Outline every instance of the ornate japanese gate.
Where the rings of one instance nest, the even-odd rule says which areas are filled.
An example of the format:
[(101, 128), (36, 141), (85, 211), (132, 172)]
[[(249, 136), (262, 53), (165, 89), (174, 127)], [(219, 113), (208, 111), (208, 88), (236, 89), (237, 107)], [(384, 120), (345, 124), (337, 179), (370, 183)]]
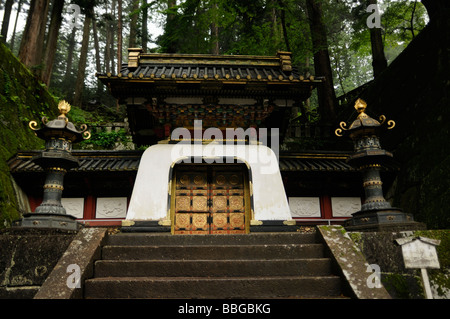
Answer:
[(172, 233), (177, 234), (226, 234), (247, 233), (249, 228), (250, 197), (248, 175), (248, 168), (243, 164), (228, 164), (224, 165), (214, 164), (179, 164), (174, 167), (174, 176), (172, 180), (171, 212), (172, 218)]

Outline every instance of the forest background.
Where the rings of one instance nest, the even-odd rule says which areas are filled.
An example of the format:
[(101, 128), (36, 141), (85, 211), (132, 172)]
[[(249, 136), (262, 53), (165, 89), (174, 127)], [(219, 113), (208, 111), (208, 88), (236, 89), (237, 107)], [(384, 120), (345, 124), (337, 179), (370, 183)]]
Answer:
[[(329, 124), (336, 120), (349, 92), (369, 83), (382, 72), (425, 26), (428, 20), (427, 11), (420, 1), (371, 0), (196, 0), (92, 0), (0, 0), (1, 39), (49, 90), (58, 100), (63, 99), (75, 106), (71, 114), (73, 122), (87, 122), (91, 124), (114, 120), (121, 121), (126, 116), (124, 106), (120, 106), (95, 77), (96, 73), (119, 73), (121, 64), (127, 60), (128, 47), (142, 47), (145, 52), (168, 53), (265, 55), (275, 55), (277, 51), (291, 51), (293, 63), (300, 73), (324, 76), (327, 84), (323, 90), (316, 92), (294, 116), (300, 120), (312, 122), (322, 120)], [(379, 15), (373, 10), (374, 6), (379, 10)]]

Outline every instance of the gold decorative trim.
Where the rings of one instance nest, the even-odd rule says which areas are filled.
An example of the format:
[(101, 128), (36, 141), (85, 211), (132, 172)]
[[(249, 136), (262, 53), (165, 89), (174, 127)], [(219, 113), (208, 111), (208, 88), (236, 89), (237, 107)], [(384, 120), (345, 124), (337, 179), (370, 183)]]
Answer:
[(37, 130), (37, 122), (35, 121), (30, 121), (29, 123), (29, 127), (33, 130)]
[(283, 221), (283, 224), (286, 225), (294, 226), (296, 225), (296, 221), (294, 220), (287, 220)]
[(134, 221), (130, 220), (122, 220), (122, 226), (126, 227), (131, 226), (132, 226), (136, 223)]
[(393, 129), (395, 126), (395, 122), (393, 120), (389, 120), (387, 123), (388, 127), (388, 129)]
[(372, 186), (381, 186), (383, 184), (381, 180), (373, 180), (371, 181), (367, 181), (363, 183), (363, 187)]
[(64, 187), (60, 185), (56, 184), (46, 184), (42, 187), (45, 189), (57, 189), (62, 191), (63, 189), (64, 191)]
[(169, 219), (166, 219), (158, 221), (158, 224), (161, 226), (171, 226), (172, 224), (171, 220)]
[(263, 225), (263, 222), (261, 221), (252, 219), (251, 221), (250, 219), (250, 225), (253, 226), (259, 226)]
[(365, 203), (371, 203), (379, 202), (383, 202), (387, 201), (382, 197), (379, 197), (379, 196), (377, 197), (373, 197), (366, 199)]
[(50, 167), (46, 169), (48, 170), (47, 171), (61, 172), (66, 173), (67, 171), (66, 169), (58, 167)]
[(348, 123), (342, 122), (340, 122), (340, 128), (339, 128), (335, 130), (335, 134), (336, 136), (340, 137), (344, 136), (342, 134), (343, 131), (347, 131), (348, 129), (346, 128), (347, 124)]

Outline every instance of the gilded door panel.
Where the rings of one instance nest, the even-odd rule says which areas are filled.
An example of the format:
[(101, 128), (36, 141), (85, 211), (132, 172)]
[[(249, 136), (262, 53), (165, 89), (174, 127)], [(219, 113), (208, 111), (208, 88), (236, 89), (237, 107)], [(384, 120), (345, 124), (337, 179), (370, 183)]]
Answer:
[(174, 234), (205, 234), (210, 233), (217, 234), (246, 233), (245, 222), (245, 192), (243, 172), (242, 167), (231, 165), (214, 166), (200, 165), (180, 168), (176, 173), (174, 216)]
[(229, 208), (231, 212), (243, 212), (244, 210), (244, 196), (230, 196), (229, 199)]
[(189, 213), (177, 213), (175, 216), (175, 230), (179, 231), (182, 230), (186, 231), (190, 230), (191, 220), (191, 214)]
[(213, 214), (212, 215), (212, 230), (222, 229), (226, 229), (228, 222), (228, 213), (215, 213)]
[(211, 210), (213, 213), (220, 212), (227, 212), (228, 207), (227, 202), (227, 196), (222, 195), (212, 196), (212, 205)]
[(192, 211), (195, 212), (207, 212), (209, 211), (208, 202), (208, 191), (206, 190), (195, 190), (194, 192), (193, 190), (192, 201)]
[[(245, 233), (244, 185), (243, 180), (242, 169), (240, 168), (232, 170), (224, 167), (220, 167), (212, 172), (212, 177), (211, 190), (212, 204), (212, 227), (211, 232), (216, 234), (227, 233)], [(219, 213), (221, 213), (219, 217), (217, 222), (215, 216)], [(225, 221), (225, 211), (226, 213), (226, 224)], [(236, 214), (237, 211), (241, 214)]]
[(191, 230), (194, 232), (199, 233), (203, 232), (205, 233), (209, 233), (209, 220), (208, 222), (209, 213), (192, 213), (192, 226)]
[(177, 212), (182, 211), (190, 211), (191, 205), (191, 200), (190, 191), (177, 191), (176, 193), (175, 204), (175, 208)]

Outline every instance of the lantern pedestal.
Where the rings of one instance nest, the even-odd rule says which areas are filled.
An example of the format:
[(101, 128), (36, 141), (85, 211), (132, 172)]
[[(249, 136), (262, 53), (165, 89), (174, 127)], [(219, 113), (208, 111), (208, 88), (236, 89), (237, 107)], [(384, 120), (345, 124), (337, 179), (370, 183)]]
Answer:
[(70, 215), (64, 214), (38, 213), (28, 213), (30, 214), (25, 214), (20, 224), (21, 227), (40, 228), (48, 228), (70, 230), (79, 230), (82, 225), (78, 222), (77, 222), (75, 217)]
[(387, 231), (394, 232), (412, 230), (419, 230), (426, 229), (426, 224), (415, 222), (410, 214), (404, 213), (401, 209), (395, 208), (387, 208), (385, 209), (380, 209), (363, 211), (359, 211), (352, 214), (352, 218), (346, 221), (344, 226), (347, 231)]

